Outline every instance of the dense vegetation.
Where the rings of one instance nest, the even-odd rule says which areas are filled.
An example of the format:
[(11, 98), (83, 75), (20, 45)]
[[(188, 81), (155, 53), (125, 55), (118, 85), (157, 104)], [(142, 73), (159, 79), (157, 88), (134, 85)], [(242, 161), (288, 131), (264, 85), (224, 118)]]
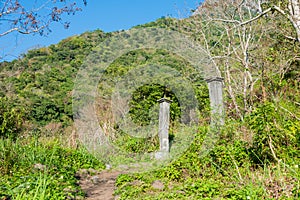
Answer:
[[(156, 63), (169, 66), (184, 73), (188, 79), (192, 80), (198, 102), (198, 108), (201, 113), (198, 131), (196, 131), (194, 141), (182, 156), (167, 166), (150, 173), (124, 174), (119, 176), (116, 183), (117, 188), (115, 192), (122, 199), (295, 199), (300, 198), (299, 164), (300, 160), (300, 69), (299, 65), (300, 43), (286, 36), (295, 34), (293, 28), (285, 17), (275, 12), (243, 26), (237, 26), (225, 20), (229, 16), (237, 20), (246, 20), (250, 18), (247, 5), (239, 4), (243, 9), (230, 9), (221, 4), (215, 4), (213, 12), (208, 2), (203, 7), (199, 15), (182, 20), (163, 18), (151, 23), (136, 27), (161, 27), (179, 31), (188, 35), (205, 47), (225, 80), (224, 89), (226, 112), (226, 122), (220, 131), (220, 139), (210, 153), (204, 157), (200, 156), (202, 143), (209, 129), (209, 104), (207, 87), (201, 75), (197, 76), (186, 61), (170, 52), (148, 49), (131, 52), (122, 56), (112, 63), (105, 73), (104, 79), (120, 76), (141, 65)], [(76, 132), (73, 126), (72, 97), (73, 81), (86, 56), (102, 41), (117, 33), (107, 33), (97, 30), (68, 38), (55, 45), (47, 47), (31, 50), (18, 60), (0, 63), (0, 199), (57, 199), (74, 198), (84, 195), (76, 183), (75, 173), (83, 168), (103, 169), (103, 163), (87, 152), (78, 142)], [(165, 95), (174, 101), (171, 108), (172, 137), (176, 137), (176, 126), (180, 122), (181, 108), (176, 97), (168, 87), (156, 84), (141, 86), (132, 96), (130, 114), (136, 123), (146, 126), (150, 119), (148, 113), (157, 100)], [(158, 148), (157, 137), (151, 140), (129, 137), (112, 124), (109, 112), (110, 99), (99, 99), (98, 115), (100, 121), (110, 126), (107, 130), (115, 139), (120, 148), (131, 153), (152, 152)], [(223, 20), (210, 20), (215, 10), (219, 11)], [(110, 88), (103, 89), (100, 82), (99, 93), (110, 96)], [(157, 189), (151, 184), (158, 180), (163, 183), (164, 188)]]

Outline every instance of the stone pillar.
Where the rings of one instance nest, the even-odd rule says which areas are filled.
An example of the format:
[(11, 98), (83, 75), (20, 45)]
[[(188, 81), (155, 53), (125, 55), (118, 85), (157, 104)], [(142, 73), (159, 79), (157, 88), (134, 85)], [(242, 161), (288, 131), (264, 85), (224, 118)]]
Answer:
[(168, 135), (169, 128), (170, 108), (170, 104), (172, 101), (165, 98), (163, 98), (157, 101), (160, 103), (159, 120), (159, 132), (160, 148), (160, 152), (169, 152), (169, 133)]
[(211, 125), (213, 126), (218, 125), (216, 126), (223, 125), (224, 125), (224, 116), (225, 112), (224, 112), (223, 93), (223, 78), (219, 77), (214, 77), (206, 80), (207, 84), (208, 83), (209, 93), (211, 112)]

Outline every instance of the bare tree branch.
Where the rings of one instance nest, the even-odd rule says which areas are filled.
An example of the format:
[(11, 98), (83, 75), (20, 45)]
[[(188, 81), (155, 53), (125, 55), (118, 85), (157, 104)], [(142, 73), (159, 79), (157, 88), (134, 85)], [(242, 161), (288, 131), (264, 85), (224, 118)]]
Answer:
[[(37, 8), (27, 8), (17, 0), (2, 0), (0, 3), (0, 22), (1, 24), (0, 37), (7, 35), (13, 32), (18, 32), (21, 34), (27, 34), (38, 33), (42, 35), (49, 32), (49, 25), (53, 22), (59, 22), (63, 24), (68, 29), (69, 23), (63, 21), (63, 15), (65, 14), (70, 15), (82, 10), (81, 8), (77, 6), (75, 2), (73, 3), (69, 2), (69, 0), (63, 0), (57, 1), (45, 0), (41, 5), (37, 5)], [(88, 1), (83, 0), (84, 5), (86, 5)]]
[(269, 8), (265, 10), (258, 15), (249, 20), (245, 21), (246, 22), (242, 22), (238, 25), (242, 26), (250, 23), (257, 20), (258, 19), (262, 17), (271, 11), (272, 11), (272, 8)]

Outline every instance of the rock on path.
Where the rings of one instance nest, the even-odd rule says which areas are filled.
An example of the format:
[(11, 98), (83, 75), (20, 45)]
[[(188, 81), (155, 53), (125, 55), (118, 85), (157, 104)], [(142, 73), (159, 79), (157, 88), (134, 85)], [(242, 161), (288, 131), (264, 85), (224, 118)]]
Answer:
[(77, 173), (77, 175), (79, 178), (79, 184), (83, 190), (84, 191), (86, 192), (87, 196), (86, 200), (113, 200), (117, 199), (117, 198), (113, 196), (113, 194), (115, 187), (115, 183), (117, 176), (122, 173), (118, 171), (109, 171), (103, 170), (105, 171), (97, 172), (92, 170), (92, 174), (90, 170), (82, 170)]

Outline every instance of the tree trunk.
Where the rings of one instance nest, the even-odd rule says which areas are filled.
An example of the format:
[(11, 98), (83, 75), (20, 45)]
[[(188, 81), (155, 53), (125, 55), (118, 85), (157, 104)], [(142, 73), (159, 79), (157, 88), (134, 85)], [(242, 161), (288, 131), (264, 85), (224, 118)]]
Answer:
[(288, 7), (289, 9), (290, 20), (296, 31), (297, 37), (298, 42), (300, 42), (300, 1), (298, 0), (290, 0), (289, 3)]

